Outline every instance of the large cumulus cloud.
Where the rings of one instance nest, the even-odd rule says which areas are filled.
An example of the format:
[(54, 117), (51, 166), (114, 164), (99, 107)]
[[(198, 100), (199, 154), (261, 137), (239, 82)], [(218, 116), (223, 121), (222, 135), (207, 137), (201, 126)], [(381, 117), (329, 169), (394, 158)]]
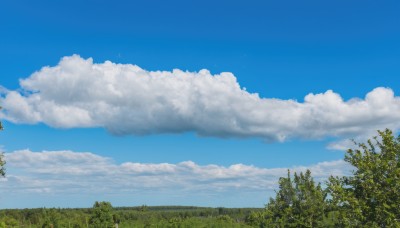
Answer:
[(200, 135), (222, 137), (256, 137), (271, 141), (283, 141), (288, 138), (305, 138), (310, 139), (335, 136), (351, 136), (364, 134), (388, 127), (396, 130), (400, 128), (400, 100), (390, 88), (376, 88), (367, 94), (364, 99), (353, 98), (345, 102), (340, 95), (330, 90), (320, 94), (308, 94), (302, 102), (261, 97), (255, 93), (250, 93), (241, 87), (232, 73), (225, 72), (213, 76), (207, 69), (196, 72), (189, 72), (176, 69), (172, 71), (148, 71), (132, 64), (116, 64), (108, 61), (98, 64), (91, 59), (84, 59), (76, 55), (62, 58), (58, 65), (51, 67), (45, 67), (20, 81), (21, 88), (16, 91), (4, 91), (0, 101), (3, 108), (0, 117), (15, 123), (44, 123), (52, 127), (61, 128), (103, 127), (113, 134), (120, 135), (136, 135), (166, 133), (195, 132)]

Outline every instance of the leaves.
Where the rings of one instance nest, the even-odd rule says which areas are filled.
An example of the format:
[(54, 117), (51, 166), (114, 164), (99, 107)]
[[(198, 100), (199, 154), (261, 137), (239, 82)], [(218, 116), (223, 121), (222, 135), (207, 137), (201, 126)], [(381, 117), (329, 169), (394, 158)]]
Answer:
[(394, 137), (392, 131), (387, 129), (383, 131), (378, 131), (379, 136), (367, 141), (367, 143), (356, 143), (359, 149), (349, 149), (346, 154), (344, 160), (354, 166), (353, 175), (341, 177), (329, 177), (326, 189), (322, 189), (321, 184), (315, 184), (308, 169), (305, 173), (295, 174), (292, 179), (289, 170), (287, 176), (279, 179), (279, 190), (275, 198), (270, 200), (264, 213), (264, 222), (267, 227), (400, 227), (400, 137)]
[(384, 131), (378, 131), (380, 137), (374, 137), (373, 140), (368, 140), (367, 144), (362, 143), (358, 144), (358, 149), (354, 150), (350, 149), (345, 156), (345, 160), (355, 167), (352, 177), (330, 177), (328, 184), (328, 189), (332, 197), (331, 204), (342, 216), (338, 223), (351, 226), (366, 227), (399, 227), (400, 209), (398, 206), (400, 202), (400, 191), (398, 191), (400, 184), (400, 137), (395, 138), (391, 130), (387, 129)]
[(311, 173), (308, 169), (305, 173), (295, 174), (292, 180), (289, 170), (286, 178), (280, 178), (279, 183), (280, 188), (275, 199), (270, 199), (269, 203), (266, 207), (266, 222), (267, 226), (288, 227), (313, 227), (322, 225), (327, 207), (325, 200), (326, 198), (326, 194), (319, 183), (317, 185), (311, 176)]
[(111, 203), (107, 202), (98, 202), (96, 201), (93, 207), (93, 212), (89, 222), (90, 226), (94, 228), (113, 228), (114, 226), (113, 216)]

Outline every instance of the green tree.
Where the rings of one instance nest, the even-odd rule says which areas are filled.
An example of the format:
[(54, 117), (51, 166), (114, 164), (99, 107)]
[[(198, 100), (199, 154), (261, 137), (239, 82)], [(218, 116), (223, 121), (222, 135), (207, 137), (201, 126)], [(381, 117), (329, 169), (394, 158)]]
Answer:
[(111, 203), (107, 202), (97, 202), (97, 200), (93, 206), (92, 213), (89, 222), (90, 227), (97, 228), (113, 228), (114, 226), (113, 216), (112, 211), (112, 207)]
[(378, 131), (379, 135), (366, 143), (358, 143), (358, 149), (349, 149), (346, 154), (344, 160), (349, 163), (355, 168), (352, 176), (344, 177), (331, 177), (328, 184), (328, 188), (332, 197), (331, 204), (335, 209), (338, 216), (336, 225), (344, 227), (400, 227), (400, 158), (400, 137), (396, 138), (391, 130), (387, 129), (384, 131)]
[(271, 198), (269, 203), (267, 204), (263, 223), (259, 226), (270, 227), (319, 227), (324, 226), (323, 223), (324, 218), (327, 211), (326, 193), (322, 188), (320, 183), (316, 184), (311, 176), (310, 170), (307, 170), (305, 173), (295, 174), (293, 180), (289, 170), (287, 177), (280, 178), (279, 183), (279, 191), (278, 191), (275, 199)]
[(253, 226), (259, 226), (263, 227), (263, 225), (265, 217), (265, 213), (262, 211), (253, 211), (247, 216), (246, 216), (245, 220), (246, 224)]
[(62, 218), (60, 212), (59, 214), (59, 209), (51, 208), (49, 209), (43, 208), (42, 213), (42, 215), (44, 219), (44, 221), (41, 227), (44, 228), (49, 228), (60, 227), (61, 222)]

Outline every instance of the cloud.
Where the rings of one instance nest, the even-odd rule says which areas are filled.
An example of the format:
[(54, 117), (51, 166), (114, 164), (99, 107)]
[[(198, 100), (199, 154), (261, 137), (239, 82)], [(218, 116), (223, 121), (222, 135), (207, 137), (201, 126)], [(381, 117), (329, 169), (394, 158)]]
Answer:
[(304, 102), (260, 97), (257, 93), (250, 93), (241, 87), (232, 73), (226, 72), (214, 75), (207, 70), (196, 72), (189, 72), (176, 69), (172, 71), (148, 71), (132, 64), (116, 64), (109, 61), (98, 64), (91, 59), (84, 59), (77, 55), (62, 58), (56, 67), (44, 67), (27, 78), (20, 80), (21, 88), (16, 91), (2, 90), (0, 101), (4, 109), (0, 114), (0, 118), (16, 123), (36, 124), (43, 123), (56, 128), (85, 128), (102, 127), (116, 135), (139, 135), (167, 133), (195, 132), (201, 136), (222, 137), (255, 137), (270, 141), (283, 141), (289, 138), (316, 139), (327, 137), (347, 137), (374, 132), (379, 129), (390, 128), (394, 130), (400, 129), (400, 100), (390, 88), (378, 87), (367, 94), (364, 99), (354, 98), (346, 101), (338, 94), (330, 90), (320, 94), (309, 94), (305, 97)]
[[(83, 194), (110, 194), (131, 193), (149, 191), (156, 191), (161, 193), (165, 191), (173, 191), (180, 194), (197, 194), (201, 191), (205, 194), (213, 194), (217, 192), (224, 192), (239, 191), (244, 194), (248, 192), (273, 192), (277, 187), (278, 178), (287, 174), (287, 168), (262, 168), (251, 165), (235, 164), (230, 166), (208, 165), (199, 165), (191, 161), (185, 161), (177, 164), (163, 163), (144, 163), (126, 162), (119, 164), (115, 163), (112, 159), (91, 153), (84, 153), (69, 151), (53, 151), (33, 152), (29, 150), (21, 150), (5, 154), (8, 171), (6, 179), (2, 180), (0, 192), (8, 195), (11, 191), (15, 194), (37, 193), (61, 195), (78, 193)], [(309, 168), (317, 181), (324, 181), (331, 175), (337, 176), (348, 175), (351, 169), (349, 165), (340, 159), (339, 161), (324, 162), (309, 166), (289, 167), (292, 171), (304, 171)]]

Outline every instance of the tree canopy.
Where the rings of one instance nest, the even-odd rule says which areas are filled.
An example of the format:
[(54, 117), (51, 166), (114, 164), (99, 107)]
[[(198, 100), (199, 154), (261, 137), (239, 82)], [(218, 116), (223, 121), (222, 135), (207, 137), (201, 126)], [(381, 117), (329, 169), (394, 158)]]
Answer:
[(90, 227), (97, 228), (113, 228), (114, 224), (112, 210), (113, 209), (111, 203), (107, 202), (98, 202), (96, 201), (93, 206), (93, 211), (89, 221)]
[(395, 137), (391, 130), (386, 129), (385, 131), (378, 131), (380, 137), (375, 137), (366, 143), (358, 143), (358, 149), (349, 149), (346, 154), (344, 160), (349, 163), (355, 168), (352, 176), (338, 177), (330, 177), (328, 184), (328, 188), (332, 197), (331, 204), (339, 214), (338, 225), (357, 227), (400, 227), (400, 159), (400, 137)]
[(326, 198), (326, 193), (322, 188), (320, 183), (316, 184), (311, 176), (310, 170), (300, 174), (294, 173), (294, 178), (292, 178), (289, 170), (287, 176), (288, 177), (281, 177), (279, 181), (279, 189), (274, 200), (272, 197), (266, 207), (265, 220), (264, 225), (267, 227), (318, 227), (322, 226), (323, 219), (327, 208), (325, 200)]
[(344, 160), (354, 168), (351, 176), (335, 177), (331, 176), (325, 185), (325, 189), (322, 188), (320, 183), (316, 184), (313, 179), (309, 170), (304, 173), (294, 174), (293, 180), (289, 171), (287, 176), (279, 179), (279, 190), (266, 206), (265, 211), (261, 214), (253, 214), (249, 217), (249, 221), (262, 227), (400, 227), (400, 137), (395, 137), (390, 129), (382, 131), (378, 131), (378, 135), (364, 143), (355, 143), (358, 149), (349, 149), (346, 154)]

